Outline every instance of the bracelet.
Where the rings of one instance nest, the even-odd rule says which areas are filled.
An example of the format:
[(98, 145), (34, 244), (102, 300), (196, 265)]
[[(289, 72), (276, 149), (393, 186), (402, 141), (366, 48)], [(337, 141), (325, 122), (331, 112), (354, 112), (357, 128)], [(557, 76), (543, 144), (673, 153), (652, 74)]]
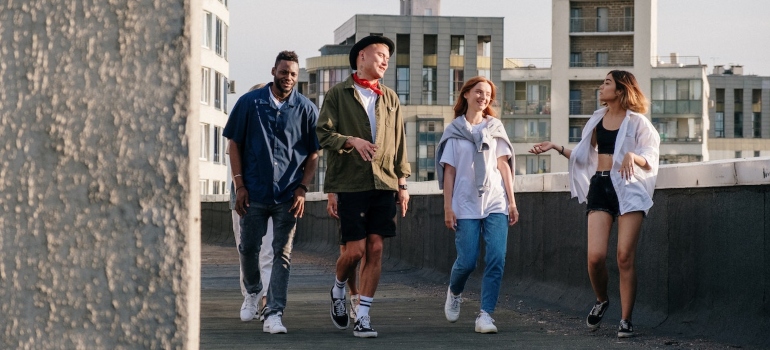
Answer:
[(304, 184), (300, 183), (297, 187), (303, 189), (305, 193), (309, 192), (309, 190)]
[(240, 177), (243, 175), (241, 174), (237, 174), (232, 176), (234, 177), (232, 178)]
[(564, 151), (565, 147), (563, 145), (561, 151), (557, 152), (561, 155), (564, 156)]

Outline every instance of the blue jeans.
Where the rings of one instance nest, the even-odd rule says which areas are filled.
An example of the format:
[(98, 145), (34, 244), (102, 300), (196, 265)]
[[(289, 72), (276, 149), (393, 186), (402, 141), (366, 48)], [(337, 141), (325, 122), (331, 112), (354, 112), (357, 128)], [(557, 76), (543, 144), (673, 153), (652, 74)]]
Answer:
[(273, 217), (273, 235), (272, 246), (274, 254), (270, 285), (267, 292), (267, 309), (266, 316), (277, 313), (282, 313), (286, 305), (292, 246), (297, 220), (289, 210), (294, 202), (289, 201), (281, 204), (266, 204), (251, 202), (249, 206), (245, 208), (247, 212), (240, 220), (241, 231), (239, 251), (244, 286), (248, 294), (261, 292), (262, 287), (259, 263), (260, 250), (263, 237), (266, 233), (268, 225), (268, 218)]
[(458, 219), (457, 224), (455, 238), (457, 258), (452, 268), (449, 287), (452, 293), (457, 295), (463, 292), (466, 283), (470, 275), (474, 271), (480, 250), (480, 235), (484, 238), (486, 252), (484, 260), (485, 264), (481, 292), (481, 309), (490, 314), (494, 312), (498, 299), (504, 269), (506, 252), (508, 227), (507, 223), (508, 219), (506, 214), (494, 213), (483, 219)]

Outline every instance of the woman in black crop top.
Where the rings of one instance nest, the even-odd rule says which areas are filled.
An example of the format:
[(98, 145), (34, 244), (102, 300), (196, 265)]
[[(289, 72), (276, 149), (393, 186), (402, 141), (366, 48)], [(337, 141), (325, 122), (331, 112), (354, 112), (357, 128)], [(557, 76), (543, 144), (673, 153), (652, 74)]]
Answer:
[(582, 140), (571, 150), (548, 141), (534, 145), (530, 152), (537, 154), (553, 149), (569, 159), (571, 192), (580, 202), (587, 201), (588, 229), (588, 268), (591, 284), (596, 296), (596, 301), (586, 320), (586, 326), (597, 329), (609, 304), (609, 297), (607, 292), (608, 276), (606, 261), (609, 237), (614, 220), (618, 217), (618, 236), (617, 261), (620, 277), (621, 322), (618, 328), (618, 337), (633, 337), (631, 317), (635, 300), (636, 288), (635, 255), (643, 218), (652, 205), (652, 191), (657, 173), (659, 142), (658, 133), (643, 113), (647, 112), (647, 101), (642, 93), (634, 76), (630, 72), (613, 70), (608, 74), (599, 89), (599, 99), (606, 108), (596, 111), (585, 127)]

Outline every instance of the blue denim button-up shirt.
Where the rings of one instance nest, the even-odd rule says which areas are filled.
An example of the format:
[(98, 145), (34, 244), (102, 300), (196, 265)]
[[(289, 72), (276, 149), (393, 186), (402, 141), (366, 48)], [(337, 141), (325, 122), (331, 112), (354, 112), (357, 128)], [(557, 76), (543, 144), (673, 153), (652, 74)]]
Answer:
[(248, 191), (250, 201), (268, 204), (277, 204), (292, 200), (293, 193), (301, 181), (306, 157), (320, 148), (315, 130), (318, 118), (318, 110), (312, 102), (294, 90), (279, 110), (272, 101), (269, 90), (273, 82), (264, 87), (245, 94), (238, 100), (230, 114), (222, 135), (238, 144), (241, 156), (242, 174), (244, 185)]

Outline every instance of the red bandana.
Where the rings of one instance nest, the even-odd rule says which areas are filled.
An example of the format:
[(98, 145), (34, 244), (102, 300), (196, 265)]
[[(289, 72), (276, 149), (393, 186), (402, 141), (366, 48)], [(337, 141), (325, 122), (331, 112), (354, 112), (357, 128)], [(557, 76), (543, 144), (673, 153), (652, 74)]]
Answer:
[(371, 89), (374, 92), (378, 95), (383, 95), (383, 92), (379, 89), (378, 85), (379, 85), (377, 81), (373, 84), (366, 80), (364, 80), (358, 77), (356, 73), (353, 73), (352, 76), (356, 84), (357, 84), (365, 88)]

